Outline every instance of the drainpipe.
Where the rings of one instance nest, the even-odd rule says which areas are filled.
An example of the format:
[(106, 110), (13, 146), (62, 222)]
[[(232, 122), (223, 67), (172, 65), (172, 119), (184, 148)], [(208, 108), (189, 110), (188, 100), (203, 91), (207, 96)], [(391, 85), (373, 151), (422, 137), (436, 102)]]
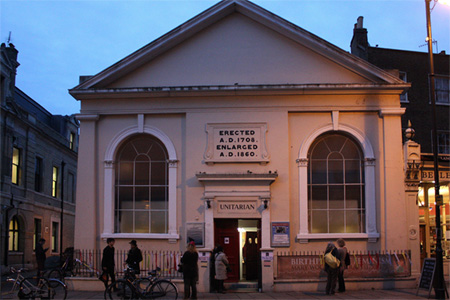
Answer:
[(61, 164), (61, 195), (60, 193), (61, 199), (61, 206), (60, 225), (60, 257), (62, 257), (63, 249), (63, 231), (64, 211), (64, 174), (65, 164), (64, 159)]

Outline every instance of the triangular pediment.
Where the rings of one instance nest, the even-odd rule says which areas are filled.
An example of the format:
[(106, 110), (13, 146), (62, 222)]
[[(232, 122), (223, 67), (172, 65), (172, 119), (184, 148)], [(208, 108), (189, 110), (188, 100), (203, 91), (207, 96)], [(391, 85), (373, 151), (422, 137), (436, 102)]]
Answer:
[(123, 89), (149, 87), (227, 86), (240, 85), (284, 85), (363, 84), (403, 84), (401, 80), (277, 16), (248, 1), (222, 1), (209, 9), (91, 78), (74, 88), (70, 93), (88, 89)]

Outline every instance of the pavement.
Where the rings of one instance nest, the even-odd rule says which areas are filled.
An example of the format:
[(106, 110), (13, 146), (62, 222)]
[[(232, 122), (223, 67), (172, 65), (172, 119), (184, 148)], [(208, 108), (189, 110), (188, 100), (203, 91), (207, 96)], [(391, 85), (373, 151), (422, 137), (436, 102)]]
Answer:
[[(231, 299), (365, 299), (369, 300), (376, 299), (391, 299), (395, 300), (404, 299), (428, 299), (428, 290), (420, 289), (417, 296), (417, 289), (405, 289), (383, 290), (373, 290), (349, 290), (344, 293), (337, 293), (333, 295), (325, 295), (325, 291), (315, 291), (309, 292), (305, 291), (285, 292), (267, 292), (263, 293), (253, 292), (229, 292), (225, 294), (211, 293), (198, 293), (198, 299), (220, 299), (224, 300)], [(68, 292), (67, 299), (104, 299), (104, 291), (83, 291), (73, 290)], [(6, 293), (11, 289), (11, 283), (6, 283), (6, 276), (2, 276), (0, 292), (0, 299), (18, 299), (17, 292), (10, 294)], [(183, 299), (184, 294), (180, 291), (177, 299)], [(434, 290), (432, 290), (429, 298), (435, 298)]]
[[(224, 300), (229, 299), (365, 299), (369, 300), (374, 299), (428, 299), (428, 290), (419, 290), (417, 297), (416, 295), (417, 289), (397, 289), (395, 290), (363, 290), (347, 291), (344, 293), (337, 293), (334, 295), (327, 295), (323, 292), (270, 292), (266, 293), (248, 292), (237, 292), (224, 294), (210, 293), (198, 293), (198, 299), (220, 299)], [(73, 291), (69, 291), (67, 299), (103, 299), (103, 292)], [(183, 299), (183, 294), (179, 293), (178, 299)], [(430, 297), (434, 299), (434, 291), (432, 291)]]

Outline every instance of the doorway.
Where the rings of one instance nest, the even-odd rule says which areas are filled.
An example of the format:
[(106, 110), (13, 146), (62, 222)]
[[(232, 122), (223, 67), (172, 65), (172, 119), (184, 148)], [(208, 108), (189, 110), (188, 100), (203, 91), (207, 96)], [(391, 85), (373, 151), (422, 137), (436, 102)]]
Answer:
[(228, 275), (227, 283), (235, 283), (254, 282), (256, 289), (260, 284), (261, 265), (260, 260), (261, 236), (261, 221), (258, 219), (215, 219), (215, 245), (219, 244), (223, 247), (224, 251), (228, 258), (231, 267), (231, 271)]

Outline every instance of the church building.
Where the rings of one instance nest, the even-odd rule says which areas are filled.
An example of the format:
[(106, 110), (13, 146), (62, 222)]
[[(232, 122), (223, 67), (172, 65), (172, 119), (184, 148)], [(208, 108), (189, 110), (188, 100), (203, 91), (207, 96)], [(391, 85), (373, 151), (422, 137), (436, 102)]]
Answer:
[[(400, 96), (411, 86), (397, 77), (337, 47), (249, 1), (222, 1), (97, 74), (80, 78), (80, 84), (69, 91), (81, 103), (80, 130), (75, 237), (75, 248), (102, 250), (107, 238), (116, 238), (116, 249), (128, 250), (130, 240), (135, 239), (142, 250), (153, 251), (165, 250), (184, 251), (188, 242), (194, 240), (200, 253), (199, 291), (208, 291), (210, 283), (208, 257), (217, 243), (223, 246), (231, 264), (228, 283), (256, 281), (261, 292), (304, 289), (316, 290), (325, 283), (321, 274), (322, 255), (328, 242), (343, 238), (352, 256), (349, 289), (367, 285), (367, 277), (375, 287), (389, 277), (395, 286), (414, 286), (419, 271), (418, 207), (413, 199), (406, 197), (403, 158)], [(305, 272), (303, 265), (313, 266)]]

